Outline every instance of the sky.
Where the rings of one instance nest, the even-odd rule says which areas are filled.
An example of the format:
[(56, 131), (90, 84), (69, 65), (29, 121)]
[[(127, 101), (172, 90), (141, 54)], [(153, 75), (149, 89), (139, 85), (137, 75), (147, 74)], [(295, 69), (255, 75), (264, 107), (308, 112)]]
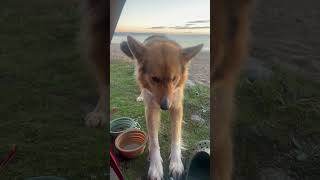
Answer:
[(151, 32), (155, 33), (182, 34), (186, 33), (201, 34), (210, 34), (210, 0), (126, 0), (123, 10), (117, 25), (116, 32)]

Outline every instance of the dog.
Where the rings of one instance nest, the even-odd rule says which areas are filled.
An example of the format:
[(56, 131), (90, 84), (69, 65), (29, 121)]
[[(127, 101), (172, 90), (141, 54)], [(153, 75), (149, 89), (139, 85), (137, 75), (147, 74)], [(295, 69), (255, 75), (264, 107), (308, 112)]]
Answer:
[(107, 48), (108, 30), (109, 14), (107, 11), (107, 1), (103, 0), (83, 0), (81, 5), (82, 19), (80, 36), (81, 42), (81, 50), (83, 59), (91, 66), (92, 71), (98, 83), (99, 100), (95, 108), (92, 112), (88, 113), (85, 118), (85, 122), (86, 126), (91, 127), (100, 127), (105, 125), (107, 121), (108, 108), (107, 105), (107, 89), (108, 81), (107, 77), (109, 66), (109, 62), (107, 59)]
[(211, 149), (213, 149), (213, 156), (210, 167), (213, 174), (211, 177), (215, 180), (232, 180), (233, 158), (232, 128), (233, 112), (234, 107), (233, 100), (234, 93), (241, 67), (247, 56), (248, 50), (248, 41), (250, 20), (249, 22), (250, 13), (253, 2), (252, 0), (213, 0), (213, 25), (215, 29), (213, 31), (213, 60), (211, 64), (211, 81), (212, 85), (211, 92), (211, 97), (213, 97), (212, 106), (213, 110), (211, 113), (212, 120), (210, 133), (213, 140), (211, 144)]
[(182, 138), (183, 106), (184, 89), (186, 80), (188, 79), (188, 67), (192, 58), (199, 53), (203, 46), (203, 44), (186, 48), (182, 48), (179, 44), (163, 35), (154, 35), (149, 37), (142, 43), (136, 40), (132, 36), (127, 36), (127, 41), (122, 42), (120, 46), (124, 54), (131, 58), (136, 60), (136, 78), (140, 88), (141, 92), (140, 96), (136, 99), (139, 101), (143, 100), (145, 107), (145, 113), (149, 142), (149, 152), (150, 164), (148, 172), (148, 176), (150, 179), (159, 180), (163, 178), (163, 173), (162, 160), (160, 152), (160, 146), (158, 140), (158, 134), (160, 123), (160, 109), (162, 110), (169, 111), (171, 123), (171, 149), (169, 169), (171, 175), (178, 178), (183, 174), (184, 168), (181, 158)]

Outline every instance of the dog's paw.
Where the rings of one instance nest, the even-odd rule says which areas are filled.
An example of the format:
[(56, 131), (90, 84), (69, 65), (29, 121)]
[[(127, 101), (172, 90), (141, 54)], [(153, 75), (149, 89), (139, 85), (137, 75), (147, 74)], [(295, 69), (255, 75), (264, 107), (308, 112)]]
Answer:
[(105, 124), (105, 120), (102, 112), (98, 112), (94, 111), (89, 113), (88, 113), (85, 118), (85, 123), (87, 127), (99, 127), (104, 125)]
[(163, 177), (163, 169), (162, 165), (161, 160), (156, 160), (158, 161), (152, 161), (151, 160), (149, 169), (148, 174), (148, 178), (151, 180), (161, 180)]
[(138, 102), (140, 102), (144, 101), (144, 99), (140, 94), (140, 96), (136, 98), (137, 103)]
[(180, 158), (174, 158), (176, 159), (172, 159), (170, 160), (169, 169), (170, 174), (176, 179), (179, 179), (183, 173), (184, 171), (184, 167), (182, 162)]

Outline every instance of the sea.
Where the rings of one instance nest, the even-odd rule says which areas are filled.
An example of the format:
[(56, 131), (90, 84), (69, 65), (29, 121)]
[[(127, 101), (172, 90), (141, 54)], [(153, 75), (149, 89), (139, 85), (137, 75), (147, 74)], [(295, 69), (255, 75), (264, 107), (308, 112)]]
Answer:
[[(180, 44), (183, 47), (187, 47), (194, 46), (200, 44), (204, 44), (204, 46), (202, 49), (202, 51), (210, 51), (210, 35), (200, 34), (164, 34), (162, 35), (166, 35), (168, 38), (173, 40)], [(153, 35), (153, 33), (131, 33), (119, 32), (115, 32), (111, 42), (113, 44), (119, 44), (123, 41), (126, 41), (127, 39), (127, 35), (131, 35), (133, 37), (137, 40), (141, 42), (142, 42), (148, 37), (151, 35)]]

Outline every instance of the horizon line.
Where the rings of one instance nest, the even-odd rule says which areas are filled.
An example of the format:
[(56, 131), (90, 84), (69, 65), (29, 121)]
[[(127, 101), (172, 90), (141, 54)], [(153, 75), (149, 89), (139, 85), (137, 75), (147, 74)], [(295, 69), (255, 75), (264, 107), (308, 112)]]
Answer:
[(166, 34), (181, 35), (210, 35), (210, 31), (209, 33), (205, 32), (204, 33), (184, 32), (150, 32), (144, 31), (146, 32), (142, 31), (135, 32), (125, 31), (115, 31), (115, 34), (119, 33), (126, 34), (131, 34), (129, 33), (134, 34)]

